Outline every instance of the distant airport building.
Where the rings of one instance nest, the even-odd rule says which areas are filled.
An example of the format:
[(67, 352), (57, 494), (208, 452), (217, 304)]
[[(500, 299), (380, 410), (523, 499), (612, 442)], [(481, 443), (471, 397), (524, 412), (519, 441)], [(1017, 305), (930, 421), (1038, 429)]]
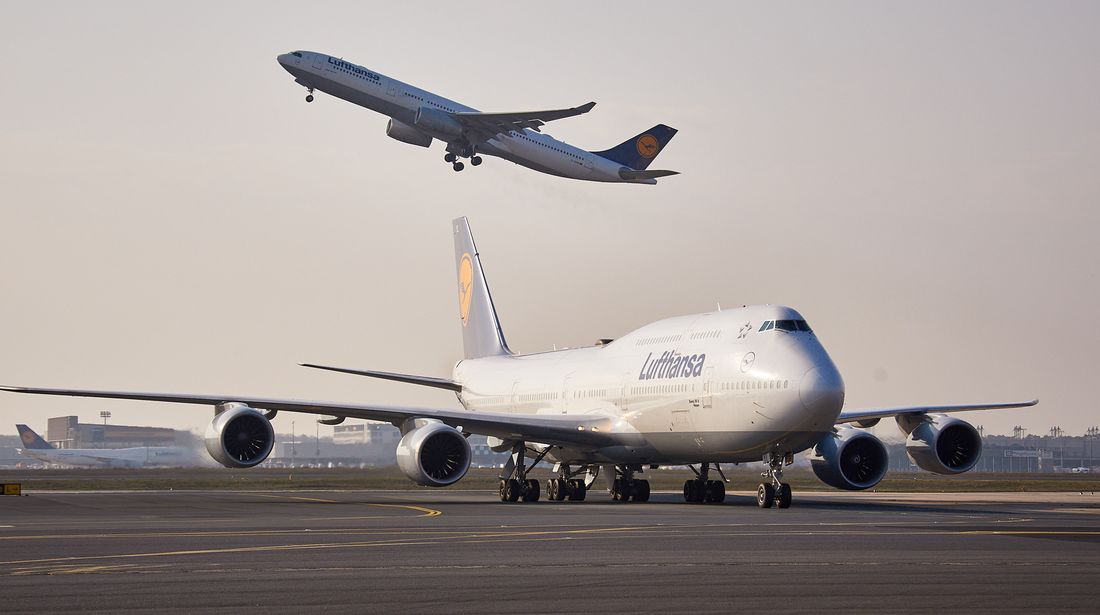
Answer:
[[(118, 425), (97, 423), (80, 423), (77, 416), (65, 416), (48, 419), (46, 439), (56, 448), (71, 448), (86, 449), (99, 448), (112, 449), (117, 448), (175, 446), (181, 443), (179, 431), (168, 428)], [(181, 440), (190, 440), (189, 435)]]

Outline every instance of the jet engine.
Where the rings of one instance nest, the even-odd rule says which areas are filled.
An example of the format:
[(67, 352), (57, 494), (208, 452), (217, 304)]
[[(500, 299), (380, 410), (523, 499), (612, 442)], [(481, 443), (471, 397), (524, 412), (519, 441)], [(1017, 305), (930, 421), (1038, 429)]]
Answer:
[(413, 127), (393, 119), (390, 119), (387, 125), (386, 132), (387, 136), (405, 143), (422, 147), (429, 147), (434, 139)]
[(207, 428), (205, 436), (205, 445), (212, 458), (224, 466), (231, 468), (249, 468), (263, 462), (271, 453), (275, 440), (275, 434), (270, 422), (264, 414), (246, 405), (233, 403), (226, 405), (225, 410), (219, 413)]
[(410, 479), (421, 485), (435, 487), (449, 486), (462, 478), (469, 468), (471, 461), (471, 448), (465, 437), (456, 429), (440, 422), (427, 422), (407, 432), (400, 441), (397, 448), (397, 461), (400, 468)]
[(880, 440), (870, 433), (846, 426), (840, 426), (835, 434), (829, 434), (816, 445), (811, 463), (812, 468), (817, 477), (825, 483), (836, 488), (848, 490), (863, 490), (873, 487), (881, 481), (888, 468), (888, 454), (886, 448)]
[(414, 122), (415, 127), (430, 134), (450, 138), (456, 138), (462, 136), (462, 125), (448, 113), (428, 107), (421, 106), (418, 110)]
[(908, 434), (906, 449), (908, 455), (914, 463), (924, 470), (939, 474), (959, 474), (972, 469), (980, 458), (982, 450), (982, 441), (979, 433), (972, 425), (962, 420), (941, 414), (911, 416), (899, 415), (896, 419), (899, 427)]

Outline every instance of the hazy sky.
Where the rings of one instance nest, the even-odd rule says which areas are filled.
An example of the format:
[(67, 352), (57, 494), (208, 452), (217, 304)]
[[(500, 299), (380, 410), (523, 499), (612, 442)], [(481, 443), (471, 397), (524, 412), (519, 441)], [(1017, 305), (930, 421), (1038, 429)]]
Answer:
[[(469, 215), (509, 343), (519, 352), (591, 343), (663, 317), (749, 303), (780, 303), (796, 307), (808, 318), (845, 376), (848, 407), (1042, 399), (1037, 409), (970, 414), (990, 434), (1021, 424), (1038, 433), (1057, 425), (1074, 434), (1100, 422), (1090, 390), (1097, 377), (1100, 249), (1100, 2), (753, 3), (427, 3), (1, 3), (0, 42), (5, 61), (0, 80), (0, 261), (2, 265), (0, 384), (250, 394), (339, 401), (458, 406), (451, 393), (299, 368), (301, 361), (445, 376), (461, 356), (450, 219)], [(311, 105), (274, 56), (293, 49), (325, 51), (489, 112), (599, 103), (592, 113), (552, 124), (547, 132), (586, 149), (605, 149), (661, 121), (681, 130), (653, 166), (683, 171), (656, 186), (600, 185), (541, 175), (495, 158), (456, 175), (437, 142), (429, 151), (386, 138), (384, 117), (321, 93)], [(207, 407), (0, 395), (0, 432), (12, 433), (16, 421), (44, 428), (47, 417), (73, 413), (89, 421), (108, 408), (115, 422), (203, 429), (213, 411)], [(296, 431), (313, 434), (312, 418), (298, 414)], [(294, 414), (276, 419), (285, 432)]]

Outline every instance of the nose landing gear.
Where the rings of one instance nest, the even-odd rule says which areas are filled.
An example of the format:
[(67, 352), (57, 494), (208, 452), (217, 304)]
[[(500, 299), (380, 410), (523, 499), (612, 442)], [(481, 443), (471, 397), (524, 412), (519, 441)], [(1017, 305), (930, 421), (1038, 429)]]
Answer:
[(788, 453), (781, 455), (774, 451), (770, 451), (764, 455), (764, 461), (768, 466), (766, 470), (761, 473), (762, 478), (770, 479), (770, 482), (763, 482), (758, 486), (757, 495), (758, 506), (762, 508), (770, 508), (774, 505), (781, 509), (789, 508), (792, 501), (792, 493), (790, 485), (782, 482), (783, 466), (793, 464), (793, 453)]
[(306, 102), (309, 103), (313, 102), (314, 98), (313, 94), (314, 90), (315, 89), (311, 87), (307, 87), (308, 94), (305, 98)]

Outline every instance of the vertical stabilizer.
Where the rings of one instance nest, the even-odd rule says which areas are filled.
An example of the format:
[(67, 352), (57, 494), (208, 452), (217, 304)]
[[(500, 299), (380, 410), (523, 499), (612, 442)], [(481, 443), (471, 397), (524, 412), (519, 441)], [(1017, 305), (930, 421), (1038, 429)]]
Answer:
[(467, 218), (463, 217), (453, 221), (453, 227), (458, 283), (459, 313), (463, 334), (465, 358), (470, 359), (490, 356), (511, 354), (505, 341), (491, 297), (477, 250), (472, 235)]
[(46, 450), (54, 448), (33, 430), (24, 424), (18, 424), (16, 425), (22, 444), (25, 449), (40, 450)]

